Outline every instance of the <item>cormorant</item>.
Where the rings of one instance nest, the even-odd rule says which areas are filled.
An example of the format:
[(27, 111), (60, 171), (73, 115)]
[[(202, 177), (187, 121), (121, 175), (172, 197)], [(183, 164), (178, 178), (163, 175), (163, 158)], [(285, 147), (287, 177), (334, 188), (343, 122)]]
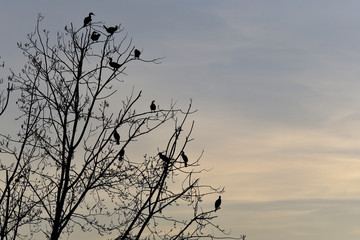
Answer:
[(111, 57), (109, 57), (110, 62), (109, 63), (110, 66), (116, 70), (117, 69), (121, 67), (121, 65), (116, 62), (113, 62)]
[(215, 202), (215, 212), (220, 208), (221, 202), (221, 196), (219, 196), (219, 197)]
[(134, 58), (140, 59), (139, 58), (141, 53), (140, 50), (136, 49), (134, 51)]
[(98, 41), (99, 37), (100, 37), (100, 33), (99, 33), (95, 31), (93, 33), (92, 31), (91, 39), (94, 41)]
[(104, 24), (103, 26), (110, 35), (112, 35), (117, 31), (118, 27), (117, 25), (114, 27), (106, 27)]
[(150, 106), (151, 113), (152, 111), (153, 113), (156, 109), (155, 100), (153, 100)]
[(181, 151), (181, 155), (183, 159), (185, 166), (186, 167), (187, 167), (188, 159), (189, 158), (185, 155), (184, 151)]
[(169, 163), (170, 162), (170, 158), (169, 158), (165, 155), (163, 155), (160, 151), (158, 154), (161, 160), (162, 159), (164, 162)]
[(84, 18), (84, 23), (83, 27), (84, 27), (89, 24), (92, 20), (91, 15), (96, 15), (94, 13), (90, 12), (88, 16)]
[(120, 143), (120, 136), (116, 129), (115, 129), (113, 133), (113, 136), (115, 140), (117, 145), (121, 144)]
[(125, 152), (124, 148), (122, 148), (119, 153), (119, 159), (122, 160), (125, 154)]

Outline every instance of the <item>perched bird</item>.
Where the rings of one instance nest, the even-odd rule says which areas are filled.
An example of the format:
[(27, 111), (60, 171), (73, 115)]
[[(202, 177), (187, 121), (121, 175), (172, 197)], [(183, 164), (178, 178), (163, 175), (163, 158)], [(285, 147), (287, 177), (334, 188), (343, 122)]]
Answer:
[(141, 53), (140, 50), (136, 49), (134, 51), (134, 58), (140, 59), (139, 58)]
[(103, 26), (110, 35), (112, 35), (118, 30), (118, 26), (117, 25), (114, 27), (106, 27), (104, 24)]
[(186, 167), (187, 167), (188, 159), (189, 158), (185, 155), (184, 151), (181, 151), (181, 155), (183, 159), (185, 166)]
[(99, 37), (100, 37), (100, 33), (99, 33), (95, 31), (93, 33), (92, 31), (91, 39), (94, 41), (98, 41)]
[(116, 129), (115, 129), (113, 133), (113, 136), (115, 140), (117, 145), (121, 144), (120, 143), (120, 136)]
[(111, 57), (109, 57), (110, 62), (109, 63), (110, 66), (116, 70), (117, 69), (121, 67), (121, 65), (116, 62), (113, 62)]
[(163, 155), (160, 151), (158, 154), (161, 160), (162, 159), (164, 162), (169, 163), (170, 162), (170, 158), (169, 158), (165, 155)]
[(125, 154), (125, 152), (124, 148), (122, 148), (119, 153), (119, 159), (122, 160)]
[(84, 27), (89, 24), (92, 20), (91, 15), (96, 15), (94, 13), (90, 12), (88, 16), (84, 18), (84, 23), (83, 27)]
[(219, 196), (219, 197), (215, 202), (215, 212), (220, 208), (221, 202), (221, 196)]
[(156, 109), (155, 100), (153, 100), (150, 106), (151, 113), (152, 111), (153, 113)]

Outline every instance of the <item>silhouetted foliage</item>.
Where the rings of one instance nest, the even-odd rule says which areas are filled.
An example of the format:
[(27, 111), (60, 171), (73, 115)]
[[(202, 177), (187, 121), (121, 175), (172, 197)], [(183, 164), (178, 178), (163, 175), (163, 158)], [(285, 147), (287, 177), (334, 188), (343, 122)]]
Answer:
[[(3, 114), (8, 105), (10, 97), (10, 93), (13, 89), (13, 85), (12, 87), (10, 84), (9, 82), (6, 90), (1, 90), (0, 93), (0, 117)], [(5, 65), (4, 61), (1, 65), (0, 63), (0, 68), (3, 68)], [(0, 82), (1, 85), (2, 83), (3, 85), (4, 81), (1, 77)]]
[[(122, 79), (126, 66), (136, 59), (144, 63), (158, 63), (159, 59), (139, 59), (140, 53), (136, 51), (131, 42), (118, 26), (106, 28), (103, 22), (93, 21), (91, 12), (84, 20), (84, 24), (66, 26), (64, 33), (58, 33), (54, 41), (50, 36), (50, 32), (41, 28), (42, 16), (38, 16), (35, 31), (27, 35), (26, 43), (17, 43), (27, 59), (27, 63), (19, 74), (13, 73), (9, 80), (19, 94), (17, 104), (20, 114), (14, 123), (20, 123), (18, 133), (0, 134), (1, 165), (0, 228), (1, 239), (57, 239), (76, 230), (88, 231), (96, 230), (99, 235), (110, 234), (119, 239), (180, 239), (219, 238), (207, 228), (218, 230), (220, 234), (228, 234), (213, 222), (215, 209), (201, 205), (204, 200), (213, 202), (213, 196), (222, 193), (223, 189), (199, 183), (199, 174), (205, 171), (199, 167), (200, 156), (189, 162), (183, 151), (190, 142), (194, 123), (187, 123), (189, 116), (194, 112), (190, 103), (186, 110), (178, 109), (172, 101), (168, 108), (153, 107), (143, 112), (136, 110), (135, 105), (141, 104), (142, 91), (125, 93), (120, 86), (126, 82)], [(127, 148), (132, 145), (140, 152), (139, 138), (167, 124), (174, 124), (167, 142), (153, 142), (153, 152), (146, 154), (140, 159)], [(103, 40), (98, 41), (101, 34), (107, 37)], [(110, 34), (104, 35), (102, 26)], [(8, 101), (8, 95), (0, 101)], [(183, 215), (176, 212), (179, 207)]]

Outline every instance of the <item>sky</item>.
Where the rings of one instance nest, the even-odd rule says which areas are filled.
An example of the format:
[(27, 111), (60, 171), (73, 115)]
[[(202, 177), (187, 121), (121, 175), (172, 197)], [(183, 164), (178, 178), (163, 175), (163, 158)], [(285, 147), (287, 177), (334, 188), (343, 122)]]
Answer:
[[(82, 23), (84, 17), (91, 11), (95, 13), (94, 20), (100, 19), (112, 25), (121, 23), (137, 47), (143, 50), (143, 57), (165, 57), (159, 65), (146, 64), (128, 68), (128, 77), (135, 89), (143, 89), (145, 99), (151, 99), (155, 96), (159, 105), (167, 105), (172, 98), (185, 108), (190, 100), (198, 111), (191, 119), (195, 121), (194, 140), (187, 155), (194, 159), (204, 150), (202, 161), (203, 167), (213, 169), (202, 177), (202, 181), (225, 187), (221, 211), (216, 221), (237, 236), (247, 234), (247, 240), (264, 240), (268, 239), (287, 240), (313, 239), (320, 240), (360, 240), (360, 13), (360, 2), (351, 0), (344, 1), (324, 0), (187, 0), (121, 1), (69, 0), (59, 1), (31, 0), (7, 1), (1, 0), (0, 17), (0, 56), (6, 63), (6, 67), (19, 68), (25, 61), (16, 46), (17, 42), (25, 41), (26, 34), (34, 29), (37, 13), (45, 15), (44, 26), (54, 33), (71, 22)], [(102, 239), (94, 234), (89, 236), (88, 240)]]

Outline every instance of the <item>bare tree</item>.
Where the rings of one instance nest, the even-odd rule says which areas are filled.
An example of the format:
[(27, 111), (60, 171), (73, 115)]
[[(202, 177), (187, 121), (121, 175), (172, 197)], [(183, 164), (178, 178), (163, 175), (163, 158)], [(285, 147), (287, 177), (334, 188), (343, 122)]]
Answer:
[[(122, 92), (126, 67), (135, 61), (146, 63), (159, 63), (159, 58), (145, 60), (124, 32), (120, 25), (105, 27), (104, 23), (93, 21), (90, 16), (82, 23), (65, 27), (65, 32), (56, 34), (56, 39), (51, 39), (50, 32), (40, 28), (43, 17), (39, 15), (34, 32), (28, 34), (26, 42), (17, 44), (29, 61), (19, 74), (13, 74), (10, 80), (20, 95), (17, 104), (21, 114), (18, 119), (22, 123), (17, 138), (3, 134), (0, 146), (2, 155), (13, 158), (12, 164), (6, 164), (1, 168), (6, 171), (5, 187), (0, 200), (9, 204), (2, 204), (2, 219), (14, 220), (11, 225), (2, 221), (2, 239), (28, 238), (45, 235), (47, 239), (54, 240), (79, 228), (84, 231), (96, 230), (100, 234), (113, 234), (119, 239), (181, 239), (218, 238), (215, 232), (207, 232), (208, 228), (217, 229), (221, 235), (228, 234), (212, 221), (216, 218), (214, 207), (204, 209), (201, 204), (204, 199), (216, 199), (223, 189), (200, 183), (199, 179), (200, 173), (204, 172), (199, 163), (201, 156), (184, 164), (181, 154), (190, 142), (194, 123), (188, 123), (188, 118), (193, 112), (191, 102), (186, 110), (178, 109), (172, 101), (168, 107), (138, 111), (136, 107), (141, 103), (142, 91)], [(127, 150), (131, 146), (141, 149), (137, 140), (146, 134), (173, 124), (167, 143), (154, 143), (154, 151), (140, 159)], [(27, 226), (26, 234), (20, 234), (21, 226)], [(175, 211), (179, 209), (188, 209), (185, 215)], [(10, 198), (11, 193), (20, 194), (14, 199)], [(13, 217), (5, 218), (9, 211)]]
[[(9, 82), (6, 90), (1, 90), (0, 93), (0, 117), (3, 114), (8, 105), (10, 97), (10, 93), (13, 89)], [(5, 64), (4, 62), (0, 64), (0, 68), (4, 68)], [(2, 84), (4, 83), (4, 79), (2, 77), (0, 80), (0, 84)]]
[[(21, 149), (17, 150), (9, 147), (9, 143), (13, 141), (8, 135), (0, 140), (0, 148), (2, 156), (6, 155), (6, 158), (0, 158), (0, 235), (0, 240), (7, 239), (14, 239), (21, 235), (18, 231), (19, 227), (33, 222), (35, 211), (35, 205), (32, 201), (28, 202), (28, 197), (25, 193), (27, 188), (27, 184), (23, 184), (24, 177), (27, 173), (26, 160), (24, 149), (25, 144), (18, 142)], [(13, 90), (13, 85), (8, 81), (7, 88), (0, 91), (0, 116), (4, 114), (9, 102), (10, 94)], [(22, 136), (25, 140), (29, 135), (31, 126), (31, 122), (27, 126), (28, 128)], [(4, 84), (4, 79), (0, 78), (0, 84)], [(0, 66), (3, 69), (5, 67), (4, 61)], [(12, 80), (10, 76), (8, 80)], [(5, 136), (2, 133), (1, 136)]]

